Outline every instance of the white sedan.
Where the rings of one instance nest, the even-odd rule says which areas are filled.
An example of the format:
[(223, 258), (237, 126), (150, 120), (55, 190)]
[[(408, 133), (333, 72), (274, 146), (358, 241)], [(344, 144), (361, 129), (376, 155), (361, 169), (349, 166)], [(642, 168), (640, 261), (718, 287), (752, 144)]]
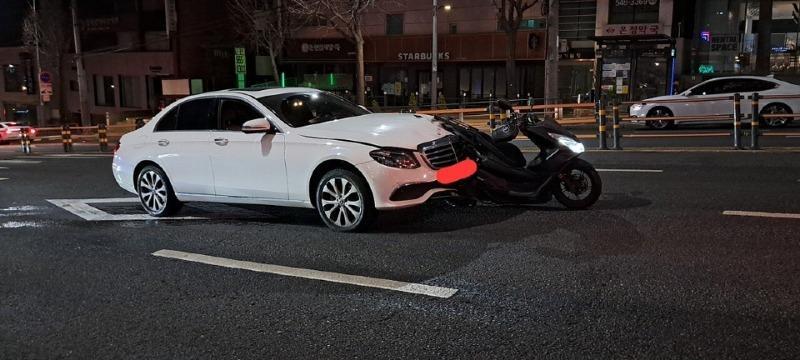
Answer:
[[(703, 118), (709, 115), (729, 115), (733, 113), (733, 102), (729, 100), (712, 100), (721, 97), (729, 97), (737, 93), (742, 94), (741, 107), (741, 114), (746, 115), (752, 114), (752, 103), (750, 98), (755, 92), (762, 96), (800, 95), (800, 86), (768, 77), (746, 76), (733, 76), (712, 79), (701, 83), (677, 95), (663, 96), (647, 99), (630, 107), (630, 116), (640, 118), (657, 117), (659, 120), (641, 120), (635, 122), (644, 123), (653, 129), (663, 129), (670, 128), (680, 123), (713, 123)], [(800, 113), (800, 99), (784, 98), (773, 98), (759, 100), (759, 114), (793, 114)], [(792, 121), (792, 117), (763, 119), (764, 124), (769, 127), (782, 127)], [(671, 120), (666, 118), (687, 116), (696, 118), (691, 119)], [(712, 122), (718, 124), (719, 120)]]
[(32, 128), (32, 127), (13, 122), (0, 122), (0, 144), (7, 143), (20, 140), (22, 137), (22, 132), (27, 130), (30, 141), (34, 140), (36, 137), (36, 129)]
[(113, 174), (120, 187), (138, 195), (143, 207), (150, 215), (158, 217), (174, 214), (184, 201), (239, 203), (316, 208), (327, 226), (339, 231), (355, 231), (368, 226), (378, 210), (408, 207), (421, 204), (437, 193), (453, 191), (435, 181), (437, 169), (458, 163), (463, 157), (451, 133), (441, 128), (431, 116), (414, 114), (373, 114), (330, 93), (304, 88), (285, 88), (256, 91), (233, 90), (213, 92), (187, 97), (168, 106), (143, 127), (123, 136), (114, 156)]

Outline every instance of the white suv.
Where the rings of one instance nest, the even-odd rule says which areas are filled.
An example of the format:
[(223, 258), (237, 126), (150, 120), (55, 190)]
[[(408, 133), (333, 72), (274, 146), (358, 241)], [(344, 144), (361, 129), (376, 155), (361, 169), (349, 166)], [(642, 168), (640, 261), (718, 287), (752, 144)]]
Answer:
[[(741, 114), (746, 115), (752, 114), (752, 103), (750, 98), (756, 91), (760, 95), (800, 95), (800, 86), (775, 79), (771, 77), (743, 76), (713, 78), (701, 83), (677, 95), (663, 96), (647, 99), (630, 107), (630, 116), (645, 118), (650, 117), (697, 116), (697, 119), (681, 120), (647, 120), (635, 121), (656, 129), (666, 129), (680, 123), (710, 123), (711, 121), (702, 119), (706, 115), (728, 115), (733, 113), (733, 102), (726, 100), (718, 100), (702, 101), (708, 99), (731, 96), (738, 92), (742, 95), (741, 106)], [(800, 99), (761, 99), (759, 103), (759, 114), (794, 114), (800, 112)], [(782, 127), (791, 122), (792, 117), (764, 119), (764, 124), (770, 127)], [(655, 100), (668, 102), (650, 102)]]
[(376, 210), (401, 208), (422, 204), (435, 194), (452, 190), (436, 182), (437, 169), (455, 164), (462, 159), (457, 146), (451, 145), (452, 134), (441, 128), (431, 116), (412, 114), (375, 114), (329, 93), (307, 88), (284, 88), (255, 91), (220, 91), (187, 97), (168, 106), (143, 127), (122, 137), (113, 159), (113, 174), (120, 187), (138, 195), (145, 210), (153, 216), (166, 216), (178, 211), (182, 202), (194, 201), (256, 204), (316, 208), (327, 225), (335, 230), (348, 231), (363, 229), (376, 214)]

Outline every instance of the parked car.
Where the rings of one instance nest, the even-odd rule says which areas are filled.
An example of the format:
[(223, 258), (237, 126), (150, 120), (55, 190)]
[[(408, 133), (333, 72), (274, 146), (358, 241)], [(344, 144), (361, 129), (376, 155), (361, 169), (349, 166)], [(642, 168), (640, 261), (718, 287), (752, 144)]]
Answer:
[(190, 201), (258, 204), (297, 207), (316, 208), (325, 223), (334, 230), (347, 231), (362, 229), (376, 214), (376, 210), (404, 208), (421, 204), (436, 194), (452, 190), (436, 182), (437, 169), (456, 164), (463, 159), (451, 142), (451, 134), (436, 123), (431, 116), (415, 114), (384, 114), (372, 113), (333, 94), (306, 88), (281, 88), (256, 91), (233, 90), (212, 92), (188, 97), (171, 104), (141, 128), (123, 136), (115, 152), (113, 163), (113, 174), (120, 187), (138, 195), (145, 210), (153, 216), (167, 216), (177, 211), (183, 202)]
[(24, 130), (28, 131), (29, 139), (34, 140), (36, 136), (37, 130), (29, 126), (13, 122), (0, 122), (0, 144), (8, 143), (14, 141), (19, 141), (22, 137), (22, 131)]
[[(750, 98), (756, 91), (760, 95), (800, 95), (800, 86), (769, 77), (747, 76), (732, 76), (730, 77), (721, 77), (705, 81), (677, 95), (662, 96), (646, 99), (641, 102), (630, 107), (630, 116), (640, 118), (657, 117), (662, 118), (692, 116), (698, 118), (686, 120), (669, 120), (665, 119), (653, 120), (640, 120), (634, 122), (643, 123), (654, 129), (666, 129), (682, 123), (713, 123), (702, 117), (712, 115), (728, 115), (733, 113), (732, 100), (719, 100), (701, 101), (705, 99), (710, 99), (729, 96), (739, 92), (742, 96), (741, 105), (741, 111), (744, 116), (752, 113), (752, 103)], [(759, 108), (759, 114), (793, 114), (800, 113), (800, 99), (779, 99), (760, 99)], [(764, 119), (763, 123), (768, 127), (780, 127), (785, 126), (792, 121), (792, 117)], [(719, 120), (713, 122), (719, 125)]]

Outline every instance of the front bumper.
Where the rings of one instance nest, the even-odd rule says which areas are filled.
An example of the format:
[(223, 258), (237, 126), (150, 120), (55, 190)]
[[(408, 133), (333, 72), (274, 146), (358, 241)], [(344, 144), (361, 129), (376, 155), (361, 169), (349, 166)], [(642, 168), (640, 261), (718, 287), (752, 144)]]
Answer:
[(424, 203), (437, 193), (453, 191), (452, 187), (439, 184), (436, 177), (437, 171), (430, 168), (420, 159), (418, 159), (422, 165), (415, 169), (402, 169), (389, 167), (372, 161), (358, 165), (359, 170), (365, 177), (371, 188), (376, 209), (396, 209), (420, 205)]

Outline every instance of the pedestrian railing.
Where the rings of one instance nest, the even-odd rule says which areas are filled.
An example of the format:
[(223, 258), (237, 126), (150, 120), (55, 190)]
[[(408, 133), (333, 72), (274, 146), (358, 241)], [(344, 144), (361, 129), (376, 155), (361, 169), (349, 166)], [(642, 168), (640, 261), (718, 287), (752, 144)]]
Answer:
[[(609, 101), (605, 94), (593, 103), (573, 103), (533, 104), (528, 100), (528, 104), (513, 106), (514, 111), (527, 113), (550, 118), (565, 126), (595, 126), (599, 149), (622, 150), (623, 123), (664, 120), (669, 121), (694, 120), (728, 122), (733, 125), (733, 132), (726, 133), (693, 134), (692, 137), (701, 136), (731, 136), (734, 149), (744, 149), (745, 136), (749, 137), (749, 149), (760, 149), (761, 126), (765, 119), (799, 119), (800, 113), (763, 114), (759, 103), (777, 100), (800, 99), (800, 95), (773, 95), (763, 96), (756, 93), (749, 97), (751, 108), (747, 115), (743, 115), (742, 102), (743, 97), (739, 94), (698, 99), (658, 100), (627, 102), (621, 102), (616, 99)], [(107, 126), (101, 124), (96, 126), (70, 126), (38, 128), (35, 137), (25, 132), (20, 142), (24, 153), (30, 153), (30, 142), (61, 142), (65, 152), (71, 152), (75, 142), (96, 143), (101, 151), (107, 151), (110, 143), (117, 142), (122, 135), (135, 129), (137, 125), (129, 124)], [(715, 102), (730, 102), (730, 114), (702, 116), (663, 116), (633, 117), (626, 114), (623, 108), (635, 104), (655, 104)], [(455, 117), (479, 129), (491, 132), (508, 114), (490, 107), (484, 107), (420, 110), (416, 113), (451, 117)], [(635, 137), (662, 137), (667, 135), (655, 134), (644, 136), (640, 134)], [(750, 131), (745, 133), (742, 129), (743, 123), (749, 123)], [(690, 135), (670, 134), (670, 138)]]

